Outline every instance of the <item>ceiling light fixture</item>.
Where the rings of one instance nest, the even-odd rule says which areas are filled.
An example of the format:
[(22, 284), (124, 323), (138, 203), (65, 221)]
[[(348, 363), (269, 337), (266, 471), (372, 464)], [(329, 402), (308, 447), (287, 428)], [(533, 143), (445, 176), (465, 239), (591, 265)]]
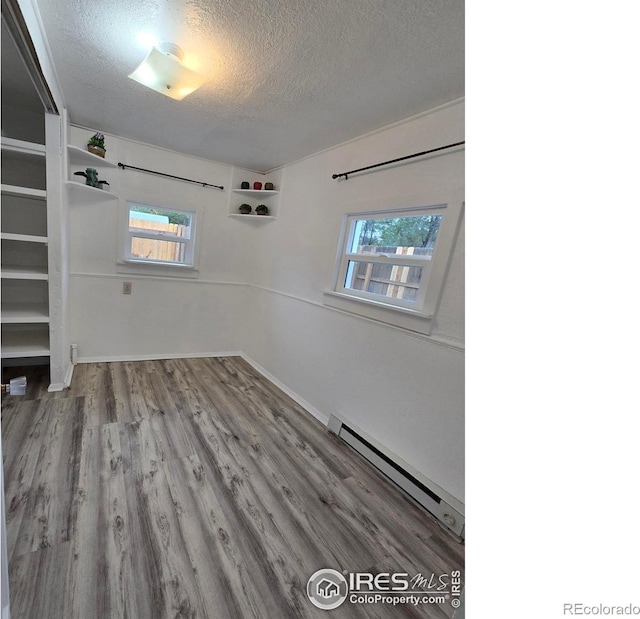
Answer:
[(184, 56), (183, 52), (177, 45), (170, 43), (164, 43), (157, 47), (153, 47), (145, 59), (128, 77), (153, 90), (176, 100), (181, 100), (193, 92), (205, 83), (206, 78), (183, 65), (182, 60)]

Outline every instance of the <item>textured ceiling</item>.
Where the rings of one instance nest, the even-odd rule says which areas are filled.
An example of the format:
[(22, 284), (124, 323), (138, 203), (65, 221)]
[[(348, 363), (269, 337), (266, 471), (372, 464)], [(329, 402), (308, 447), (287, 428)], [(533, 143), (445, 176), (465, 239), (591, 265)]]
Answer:
[[(66, 102), (72, 122), (198, 156), (263, 172), (464, 95), (464, 0), (134, 0), (37, 0)], [(186, 65), (205, 74), (209, 80), (202, 88), (180, 102), (164, 97), (127, 78), (151, 47), (140, 42), (140, 34), (153, 34), (157, 40), (174, 42), (184, 50)]]

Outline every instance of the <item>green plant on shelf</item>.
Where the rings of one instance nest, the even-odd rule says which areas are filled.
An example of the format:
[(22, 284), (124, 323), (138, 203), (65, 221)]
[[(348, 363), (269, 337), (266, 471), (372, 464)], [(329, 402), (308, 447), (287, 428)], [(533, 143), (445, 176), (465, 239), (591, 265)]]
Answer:
[(101, 149), (106, 150), (104, 144), (105, 138), (103, 134), (98, 132), (91, 137), (88, 142), (88, 146), (94, 146)]

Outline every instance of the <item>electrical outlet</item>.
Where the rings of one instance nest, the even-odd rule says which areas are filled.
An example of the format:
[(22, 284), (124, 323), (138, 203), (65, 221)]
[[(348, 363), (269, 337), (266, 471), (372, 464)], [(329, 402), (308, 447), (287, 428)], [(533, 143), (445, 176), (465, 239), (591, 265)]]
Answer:
[(123, 281), (123, 294), (128, 295), (132, 294), (132, 282), (125, 281), (124, 283)]

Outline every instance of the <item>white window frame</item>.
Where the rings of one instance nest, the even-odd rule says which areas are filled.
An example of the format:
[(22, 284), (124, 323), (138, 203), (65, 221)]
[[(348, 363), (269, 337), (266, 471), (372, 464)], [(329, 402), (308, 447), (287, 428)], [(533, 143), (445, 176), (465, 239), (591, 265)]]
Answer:
[[(463, 205), (447, 203), (427, 206), (412, 206), (370, 211), (349, 212), (344, 216), (337, 253), (331, 290), (325, 292), (324, 301), (327, 305), (368, 318), (427, 335), (431, 333), (431, 323), (437, 311), (443, 287), (460, 223)], [(430, 260), (397, 254), (383, 255), (352, 253), (356, 220), (377, 219), (421, 215), (443, 215)], [(394, 299), (345, 287), (347, 272), (350, 261), (361, 261), (424, 267), (416, 301)]]
[[(127, 265), (161, 267), (171, 269), (192, 270), (196, 269), (196, 258), (197, 228), (198, 215), (196, 211), (165, 205), (154, 204), (128, 199), (125, 204), (126, 215), (123, 236), (123, 247), (122, 262)], [(135, 206), (141, 206), (171, 212), (182, 213), (191, 217), (190, 238), (178, 236), (170, 233), (150, 230), (143, 232), (131, 230), (129, 225), (131, 208)], [(185, 245), (185, 262), (176, 262), (139, 258), (131, 255), (131, 244), (133, 237), (163, 241), (178, 242)]]

